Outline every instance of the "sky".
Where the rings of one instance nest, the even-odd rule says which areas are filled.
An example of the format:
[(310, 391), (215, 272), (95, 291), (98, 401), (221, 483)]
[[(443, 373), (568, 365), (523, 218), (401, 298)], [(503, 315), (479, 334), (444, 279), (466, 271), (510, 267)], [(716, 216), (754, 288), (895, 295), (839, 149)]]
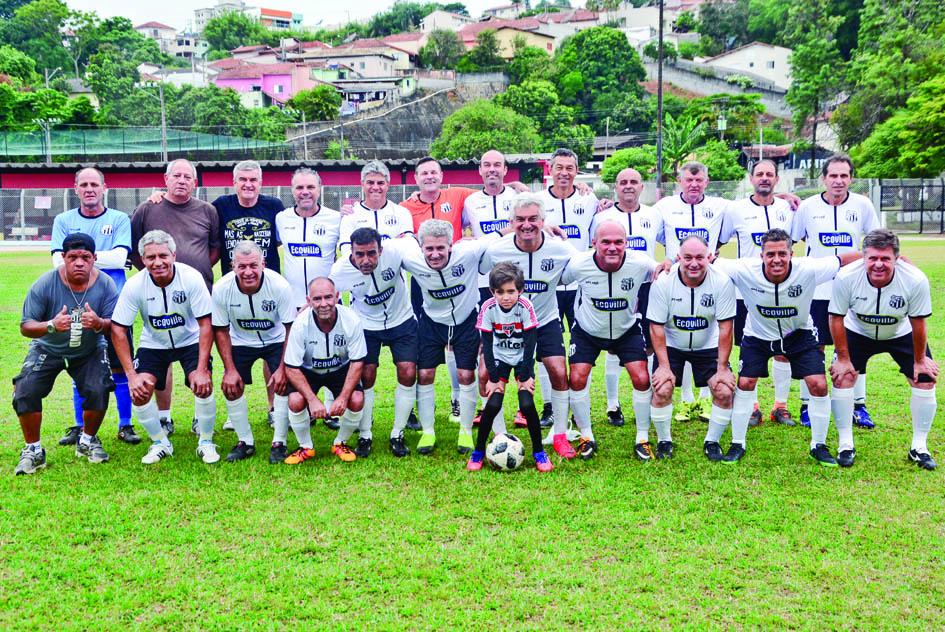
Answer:
[[(70, 8), (86, 11), (96, 11), (100, 17), (111, 17), (121, 15), (129, 18), (135, 25), (150, 21), (156, 21), (183, 30), (193, 19), (193, 9), (216, 5), (216, 0), (164, 0), (153, 5), (148, 2), (129, 2), (125, 0), (65, 0)], [(246, 0), (248, 5), (303, 13), (303, 23), (308, 26), (333, 25), (351, 20), (365, 20), (393, 5), (393, 0), (359, 0), (345, 3), (326, 0)], [(510, 3), (506, 0), (465, 0), (470, 15), (478, 16), (483, 9)]]

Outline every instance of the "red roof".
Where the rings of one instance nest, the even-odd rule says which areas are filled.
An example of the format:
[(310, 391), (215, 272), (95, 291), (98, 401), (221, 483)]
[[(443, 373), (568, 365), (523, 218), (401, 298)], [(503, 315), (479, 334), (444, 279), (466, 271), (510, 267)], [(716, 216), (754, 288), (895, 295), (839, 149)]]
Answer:
[(245, 65), (247, 65), (247, 62), (234, 58), (225, 58), (210, 62), (208, 65), (219, 70), (228, 70)]
[(155, 28), (159, 29), (172, 30), (177, 31), (173, 27), (154, 21), (150, 21), (134, 27), (135, 29), (148, 28)]
[(235, 54), (237, 53), (241, 53), (259, 51), (267, 49), (270, 49), (270, 47), (266, 45), (245, 45), (231, 50), (230, 52)]
[(585, 21), (596, 21), (598, 18), (598, 13), (584, 9), (572, 9), (535, 16), (538, 20), (544, 23), (552, 22), (558, 24)]
[(387, 43), (394, 42), (403, 42), (418, 41), (425, 37), (426, 33), (419, 31), (413, 31), (415, 32), (396, 33), (382, 38), (382, 41)]
[(291, 19), (293, 16), (292, 12), (280, 10), (264, 8), (259, 8), (261, 16), (277, 17)]
[(261, 78), (265, 75), (286, 75), (291, 74), (294, 69), (298, 64), (290, 63), (276, 63), (272, 64), (247, 64), (228, 70), (223, 71), (218, 74), (216, 79), (232, 79)]
[(335, 47), (335, 50), (349, 50), (382, 49), (387, 48), (392, 49), (409, 54), (414, 54), (409, 51), (405, 50), (378, 38), (361, 38), (352, 41), (352, 42)]
[(320, 41), (308, 41), (306, 42), (301, 42), (301, 47), (304, 49), (312, 49), (316, 48), (323, 49), (329, 49), (333, 46)]
[(535, 18), (531, 17), (511, 20), (493, 18), (488, 20), (463, 26), (457, 33), (457, 34), (463, 42), (468, 42), (475, 41), (478, 34), (485, 30), (498, 30), (504, 28), (508, 28), (526, 31), (533, 31), (537, 30), (541, 27), (541, 23)]

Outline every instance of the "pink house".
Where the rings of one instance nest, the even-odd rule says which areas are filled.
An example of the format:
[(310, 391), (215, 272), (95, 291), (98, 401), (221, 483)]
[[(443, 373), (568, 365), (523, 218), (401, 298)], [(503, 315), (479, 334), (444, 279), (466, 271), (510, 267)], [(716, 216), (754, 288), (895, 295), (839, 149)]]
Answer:
[(270, 105), (283, 105), (299, 91), (320, 85), (322, 82), (310, 78), (311, 64), (293, 63), (274, 63), (272, 64), (248, 64), (224, 70), (218, 73), (213, 81), (219, 87), (232, 89), (239, 93), (242, 101), (247, 107), (266, 107)]

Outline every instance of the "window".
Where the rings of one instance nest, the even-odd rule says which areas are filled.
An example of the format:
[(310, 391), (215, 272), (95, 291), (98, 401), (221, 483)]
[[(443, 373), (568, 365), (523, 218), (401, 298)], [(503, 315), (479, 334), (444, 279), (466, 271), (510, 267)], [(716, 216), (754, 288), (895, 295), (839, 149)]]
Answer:
[(752, 61), (753, 62), (749, 62), (749, 67), (752, 68), (754, 67), (754, 62)]
[(365, 62), (361, 61), (360, 63), (359, 61), (359, 68), (362, 70), (366, 69), (365, 68)]
[(766, 63), (766, 67), (769, 69), (774, 69), (775, 67), (775, 61), (769, 61)]
[(278, 94), (282, 94), (284, 90), (283, 91), (284, 86), (280, 84), (276, 84), (275, 87), (275, 93)]

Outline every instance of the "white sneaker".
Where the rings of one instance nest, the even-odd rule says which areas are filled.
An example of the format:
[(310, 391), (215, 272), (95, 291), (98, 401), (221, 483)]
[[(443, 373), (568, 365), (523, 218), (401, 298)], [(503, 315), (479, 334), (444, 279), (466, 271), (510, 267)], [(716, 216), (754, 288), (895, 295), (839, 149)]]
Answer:
[(165, 458), (172, 456), (173, 452), (173, 445), (169, 442), (165, 443), (160, 441), (154, 441), (149, 448), (147, 453), (141, 460), (142, 464), (153, 464), (158, 462)]
[(196, 449), (197, 456), (201, 458), (204, 463), (211, 464), (218, 462), (220, 459), (216, 444), (209, 442), (201, 442)]
[(235, 431), (235, 428), (231, 419), (227, 417), (227, 419), (221, 428), (225, 431)]

